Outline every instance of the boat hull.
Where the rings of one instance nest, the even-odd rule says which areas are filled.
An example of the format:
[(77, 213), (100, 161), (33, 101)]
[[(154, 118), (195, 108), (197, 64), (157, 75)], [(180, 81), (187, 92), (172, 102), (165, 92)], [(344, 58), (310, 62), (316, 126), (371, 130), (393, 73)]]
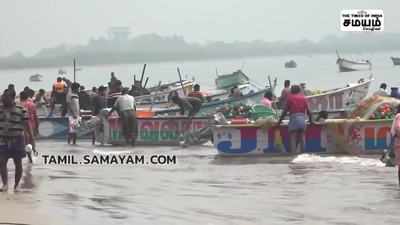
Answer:
[(373, 79), (369, 79), (369, 80), (347, 87), (339, 89), (328, 91), (319, 95), (307, 96), (307, 100), (309, 104), (310, 111), (315, 112), (319, 112), (323, 110), (326, 111), (347, 111), (349, 110), (368, 95), (370, 84)]
[[(245, 104), (249, 105), (258, 104), (263, 96), (266, 90), (267, 89), (263, 89), (256, 92), (250, 93), (246, 95), (239, 97), (231, 97), (226, 99), (215, 101), (204, 103), (201, 107), (200, 111), (195, 115), (200, 116), (207, 116), (215, 113), (218, 107), (224, 106), (225, 104), (229, 104), (233, 105), (238, 104)], [(170, 115), (174, 116), (178, 115), (180, 111), (179, 108), (175, 107), (176, 108), (155, 111), (156, 115)]]
[[(207, 126), (209, 126), (210, 118), (203, 117), (190, 120), (186, 117), (169, 117), (167, 118), (138, 118), (138, 138), (136, 142), (137, 145), (179, 145), (183, 134), (190, 132), (197, 131)], [(99, 143), (117, 145), (125, 144), (125, 141), (122, 135), (122, 129), (118, 117), (113, 117), (108, 119), (104, 119), (97, 117), (93, 117), (91, 122), (87, 122), (77, 130), (77, 136), (81, 139), (89, 139), (99, 123), (103, 124), (103, 132), (96, 133), (96, 141)], [(66, 140), (68, 132), (68, 118), (64, 117), (57, 118), (41, 118), (39, 131), (40, 135), (40, 139), (53, 139)]]
[(391, 57), (391, 59), (393, 63), (394, 66), (399, 66), (400, 64), (400, 57)]
[(135, 98), (136, 104), (139, 106), (147, 106), (156, 105), (167, 104), (168, 102), (168, 97), (171, 91), (177, 91), (179, 95), (183, 96), (185, 94), (183, 93), (188, 93), (192, 91), (193, 82), (191, 81), (183, 81), (182, 85), (178, 82), (173, 83), (166, 87), (165, 90), (161, 91), (156, 91), (150, 92), (152, 93), (148, 95), (136, 96)]
[(339, 67), (339, 71), (342, 72), (360, 71), (371, 70), (372, 68), (372, 64), (368, 61), (362, 62), (358, 62), (345, 59), (341, 58), (340, 57), (337, 61), (337, 63)]
[[(308, 126), (305, 135), (305, 153), (316, 153), (347, 154), (354, 155), (382, 153), (384, 149), (389, 149), (391, 137), (390, 131), (392, 120), (378, 120), (360, 121), (342, 120), (323, 124)], [(237, 126), (218, 126), (213, 129), (214, 145), (220, 155), (287, 155), (292, 154), (288, 151), (289, 143), (289, 136), (287, 126), (264, 128), (248, 125)]]
[(230, 74), (220, 75), (219, 74), (215, 81), (215, 82), (217, 89), (229, 89), (233, 87), (234, 86), (236, 86), (249, 83), (249, 77), (246, 75), (240, 70), (239, 70)]

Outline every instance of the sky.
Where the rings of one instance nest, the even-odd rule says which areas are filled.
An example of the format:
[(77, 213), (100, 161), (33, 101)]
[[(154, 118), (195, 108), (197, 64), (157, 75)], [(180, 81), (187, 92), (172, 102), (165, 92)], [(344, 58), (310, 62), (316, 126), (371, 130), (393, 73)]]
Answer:
[(400, 6), (400, 0), (277, 0), (273, 1), (269, 0), (1, 0), (0, 5), (0, 56), (5, 56), (17, 51), (21, 51), (28, 56), (36, 53), (43, 48), (53, 47), (60, 44), (74, 45), (79, 44), (86, 44), (90, 38), (105, 36), (108, 29), (113, 26), (126, 26), (130, 28), (133, 36), (149, 33), (156, 33), (162, 35), (177, 35), (182, 36), (189, 42), (195, 42), (206, 43), (210, 41), (244, 41), (261, 40), (270, 41), (283, 40), (292, 41), (304, 39), (318, 40), (327, 35), (340, 35), (344, 34), (339, 29), (339, 17), (341, 9), (383, 9), (385, 17), (385, 32), (400, 32), (400, 14), (398, 10)]

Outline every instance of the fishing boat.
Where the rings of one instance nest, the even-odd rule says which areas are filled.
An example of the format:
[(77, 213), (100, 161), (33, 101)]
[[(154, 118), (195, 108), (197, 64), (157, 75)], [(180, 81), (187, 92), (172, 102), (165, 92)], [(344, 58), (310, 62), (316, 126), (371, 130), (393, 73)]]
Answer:
[(361, 79), (356, 83), (351, 83), (342, 88), (338, 88), (325, 91), (315, 94), (316, 95), (307, 96), (307, 100), (309, 104), (310, 111), (315, 112), (326, 111), (330, 112), (337, 111), (347, 111), (352, 109), (355, 105), (366, 97), (368, 93), (371, 82), (374, 80), (371, 76), (367, 79)]
[[(179, 145), (185, 133), (194, 132), (210, 125), (210, 118), (204, 117), (197, 117), (190, 120), (186, 117), (138, 117), (138, 136), (136, 142), (137, 145)], [(81, 123), (81, 126), (77, 129), (78, 137), (81, 139), (89, 139), (96, 128), (101, 125), (103, 131), (96, 134), (96, 142), (103, 144), (120, 145), (126, 143), (122, 134), (122, 128), (118, 116), (114, 115), (107, 118), (103, 116), (97, 117), (93, 117)], [(40, 128), (39, 126), (40, 139), (66, 139), (68, 131), (68, 118), (64, 117), (57, 117), (55, 118), (40, 118)], [(107, 113), (109, 109), (105, 109), (104, 112)]]
[(284, 63), (285, 68), (296, 68), (297, 67), (297, 63), (293, 60), (289, 60), (291, 61), (285, 62), (285, 65)]
[(58, 75), (66, 75), (67, 73), (67, 71), (65, 70), (60, 68), (58, 71)]
[(372, 68), (372, 63), (368, 60), (363, 60), (355, 61), (346, 59), (339, 56), (338, 52), (336, 52), (337, 54), (337, 59), (336, 63), (339, 67), (339, 71), (342, 72), (360, 71), (371, 70)]
[(242, 72), (241, 70), (238, 70), (230, 74), (218, 75), (216, 79), (215, 80), (216, 88), (219, 89), (229, 89), (235, 86), (241, 85), (248, 84), (250, 81), (249, 77)]
[(135, 99), (137, 105), (139, 106), (143, 106), (144, 107), (152, 105), (159, 106), (163, 104), (167, 104), (168, 102), (168, 95), (169, 95), (171, 91), (177, 91), (181, 96), (185, 95), (185, 93), (190, 93), (194, 84), (193, 81), (187, 80), (183, 80), (182, 82), (180, 81), (172, 82), (167, 84), (161, 85), (158, 87), (149, 88), (148, 91), (151, 93), (147, 95), (136, 96)]
[[(353, 118), (347, 119), (329, 119), (320, 123), (308, 125), (305, 134), (305, 140), (304, 153), (319, 153), (362, 155), (363, 154), (379, 154), (390, 147), (391, 139), (390, 131), (392, 122), (393, 114), (400, 103), (400, 101), (392, 98), (379, 97), (375, 96), (359, 104), (357, 109), (354, 111)], [(261, 125), (252, 124), (220, 125), (214, 126), (213, 133), (214, 146), (220, 155), (236, 155), (240, 156), (247, 155), (281, 155), (300, 154), (300, 152), (289, 152), (289, 135), (287, 125), (287, 120), (282, 126), (276, 127), (276, 121), (271, 120), (269, 123)]]
[[(230, 96), (228, 91), (223, 92), (211, 97), (209, 102), (203, 103), (199, 112), (195, 115), (202, 116), (208, 116), (214, 114), (219, 107), (226, 105), (246, 104), (247, 105), (257, 104), (263, 96), (265, 92), (269, 87), (265, 88), (261, 88), (255, 84), (249, 83), (248, 84), (238, 85), (242, 95), (236, 97)], [(173, 116), (179, 115), (180, 110), (177, 106), (167, 107), (167, 108), (163, 107), (161, 108), (153, 107), (152, 109), (156, 115), (168, 115)]]
[(400, 57), (391, 57), (391, 59), (393, 63), (394, 66), (396, 66), (400, 65)]
[(33, 74), (35, 75), (31, 75), (29, 79), (31, 82), (38, 82), (42, 81), (43, 75), (39, 74)]
[[(206, 117), (196, 117), (191, 120), (186, 117), (151, 117), (147, 118), (138, 118), (138, 136), (136, 142), (137, 145), (172, 145), (176, 146), (181, 144), (179, 142), (183, 141), (183, 137), (186, 133), (190, 133), (201, 129), (210, 125), (210, 118)], [(122, 134), (122, 129), (118, 117), (113, 117), (106, 120), (103, 124), (105, 132), (97, 137), (97, 142), (102, 143), (116, 145), (124, 144), (125, 140)]]

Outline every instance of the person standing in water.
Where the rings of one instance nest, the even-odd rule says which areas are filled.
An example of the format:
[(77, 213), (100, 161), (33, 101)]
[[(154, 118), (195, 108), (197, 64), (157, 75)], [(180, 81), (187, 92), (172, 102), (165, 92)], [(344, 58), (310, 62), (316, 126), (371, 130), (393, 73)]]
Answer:
[[(20, 94), (20, 103), (24, 108), (27, 113), (28, 119), (28, 125), (33, 134), (32, 136), (26, 135), (30, 132), (25, 132), (25, 144), (31, 144), (33, 152), (35, 153), (36, 151), (35, 138), (34, 138), (38, 132), (37, 130), (39, 122), (36, 110), (36, 107), (32, 100), (28, 97), (28, 93), (26, 91), (22, 91)], [(28, 153), (29, 162), (31, 163), (33, 162), (31, 153)]]
[(114, 104), (114, 105), (108, 115), (109, 116), (111, 115), (114, 110), (118, 111), (122, 126), (122, 132), (126, 141), (127, 144), (135, 145), (136, 140), (138, 132), (138, 129), (136, 115), (136, 110), (135, 101), (134, 97), (128, 94), (129, 90), (128, 88), (123, 88), (122, 93), (122, 95), (117, 98)]
[(80, 85), (77, 83), (72, 83), (68, 95), (67, 104), (69, 125), (68, 140), (67, 140), (69, 145), (72, 141), (72, 144), (76, 144), (77, 137), (76, 130), (78, 128), (80, 121), (80, 113), (79, 98), (78, 94)]
[(400, 104), (397, 108), (397, 112), (394, 120), (393, 121), (391, 129), (391, 133), (393, 141), (392, 143), (394, 151), (395, 157), (395, 165), (397, 165), (398, 169), (398, 180), (400, 185)]
[(298, 153), (297, 150), (298, 145), (300, 148), (300, 152), (304, 152), (304, 135), (306, 127), (306, 115), (308, 115), (310, 124), (312, 122), (312, 118), (305, 96), (301, 92), (301, 88), (297, 85), (293, 85), (291, 88), (291, 93), (287, 99), (286, 106), (284, 109), (278, 122), (279, 126), (288, 112), (289, 114), (289, 122), (288, 126), (289, 134), (289, 140), (290, 142), (289, 147), (290, 152), (294, 153)]
[(25, 146), (25, 131), (27, 136), (33, 138), (33, 134), (28, 123), (28, 117), (26, 112), (22, 106), (16, 105), (15, 100), (15, 94), (14, 92), (6, 89), (1, 97), (2, 104), (0, 108), (0, 174), (3, 185), (0, 192), (6, 192), (8, 189), (8, 174), (7, 163), (10, 158), (13, 159), (15, 167), (15, 176), (14, 191), (17, 191), (18, 186), (23, 173), (22, 160), (26, 155)]

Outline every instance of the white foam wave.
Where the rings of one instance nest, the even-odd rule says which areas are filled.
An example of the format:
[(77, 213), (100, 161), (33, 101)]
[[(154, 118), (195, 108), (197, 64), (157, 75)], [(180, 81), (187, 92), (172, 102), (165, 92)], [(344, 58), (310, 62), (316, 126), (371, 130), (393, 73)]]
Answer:
[(385, 164), (383, 163), (378, 159), (368, 158), (364, 158), (353, 156), (323, 156), (312, 154), (301, 154), (292, 160), (292, 163), (314, 163), (325, 162), (330, 163), (351, 164), (357, 164), (363, 166), (384, 167), (385, 167)]
[(125, 150), (119, 151), (104, 151), (96, 149), (95, 148), (92, 152), (95, 154), (104, 155), (115, 155), (130, 154), (134, 152), (132, 151), (127, 150), (123, 151)]

